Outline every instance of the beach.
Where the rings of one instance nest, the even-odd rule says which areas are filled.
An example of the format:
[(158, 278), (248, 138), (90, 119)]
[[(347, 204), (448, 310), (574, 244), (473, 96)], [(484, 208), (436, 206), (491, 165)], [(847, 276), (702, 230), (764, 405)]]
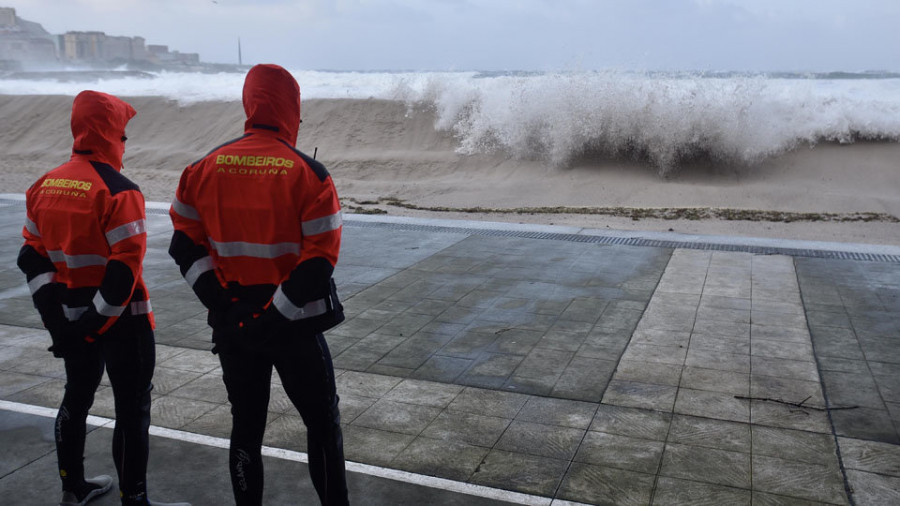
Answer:
[[(873, 141), (801, 143), (784, 152), (747, 163), (698, 158), (664, 171), (644, 158), (585, 151), (561, 164), (543, 158), (516, 155), (500, 150), (470, 154), (461, 149), (461, 137), (452, 129), (439, 129), (440, 118), (433, 107), (415, 107), (404, 101), (374, 98), (304, 100), (297, 148), (325, 164), (334, 179), (346, 212), (406, 216), (567, 225), (601, 229), (635, 230), (900, 245), (900, 142)], [(241, 102), (205, 101), (184, 104), (165, 97), (125, 97), (139, 112), (129, 125), (123, 173), (139, 184), (147, 201), (171, 202), (182, 169), (218, 145), (242, 135), (244, 118)], [(37, 177), (68, 159), (72, 142), (69, 125), (72, 97), (60, 95), (0, 95), (0, 187), (4, 193), (23, 193)]]

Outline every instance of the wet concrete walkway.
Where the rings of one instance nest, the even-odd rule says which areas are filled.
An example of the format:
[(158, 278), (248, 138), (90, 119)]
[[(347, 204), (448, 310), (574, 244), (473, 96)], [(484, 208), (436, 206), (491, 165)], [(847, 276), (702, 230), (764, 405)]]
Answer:
[[(900, 504), (900, 263), (890, 261), (898, 248), (780, 242), (764, 253), (824, 251), (845, 248), (882, 261), (762, 253), (741, 241), (670, 234), (650, 245), (617, 239), (615, 233), (558, 227), (348, 216), (337, 277), (349, 320), (326, 335), (337, 367), (352, 497), (357, 504), (475, 504), (477, 500), (528, 504)], [(163, 500), (192, 500), (196, 505), (228, 503), (228, 477), (220, 446), (231, 425), (217, 358), (209, 353), (209, 333), (204, 312), (166, 254), (171, 227), (162, 205), (149, 207), (150, 248), (144, 265), (159, 328), (152, 423), (163, 432), (153, 440), (162, 449), (151, 454), (151, 489)], [(25, 209), (14, 195), (0, 199), (0, 406), (3, 448), (21, 439), (22, 426), (43, 438), (62, 395), (62, 363), (44, 350), (48, 343), (15, 262)], [(277, 384), (274, 386), (265, 444), (272, 449), (266, 504), (288, 504), (312, 498), (305, 470), (299, 468), (305, 446), (303, 424)], [(0, 488), (6, 496), (28, 484), (46, 493), (57, 489), (51, 446), (37, 461), (4, 451)], [(113, 397), (103, 385), (91, 414), (111, 418)], [(95, 460), (103, 469), (112, 468), (102, 449)], [(191, 466), (198, 454), (216, 464)], [(102, 429), (92, 445), (102, 447)]]

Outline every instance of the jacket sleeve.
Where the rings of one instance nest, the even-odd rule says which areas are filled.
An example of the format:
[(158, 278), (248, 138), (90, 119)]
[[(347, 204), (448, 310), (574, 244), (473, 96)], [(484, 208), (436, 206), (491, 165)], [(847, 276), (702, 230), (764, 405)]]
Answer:
[(209, 252), (210, 248), (207, 237), (193, 198), (194, 182), (197, 176), (192, 167), (188, 167), (183, 173), (169, 214), (173, 224), (174, 230), (169, 249), (170, 256), (174, 259), (186, 281), (207, 309), (222, 310), (231, 302), (225, 289), (219, 281), (215, 271), (215, 262)]
[(322, 165), (312, 160), (306, 160), (311, 165), (316, 164), (308, 172), (303, 191), (300, 220), (302, 225), (301, 254), (297, 264), (287, 279), (279, 285), (273, 297), (272, 304), (287, 320), (297, 320), (305, 317), (303, 308), (305, 304), (328, 296), (331, 292), (331, 279), (339, 254), (342, 228), (342, 216), (338, 196), (332, 179)]
[(91, 331), (96, 328), (99, 334), (104, 333), (126, 310), (142, 272), (142, 265), (146, 250), (147, 233), (144, 200), (143, 196), (137, 189), (118, 193), (110, 198), (106, 205), (104, 231), (110, 250), (105, 272), (98, 291), (88, 311), (81, 319)]
[(61, 291), (62, 285), (55, 280), (56, 270), (41, 239), (40, 232), (29, 207), (27, 211), (26, 222), (22, 232), (25, 241), (18, 255), (17, 264), (21, 271), (25, 274), (34, 304), (38, 311), (46, 328), (54, 332), (64, 326), (67, 322), (61, 303)]

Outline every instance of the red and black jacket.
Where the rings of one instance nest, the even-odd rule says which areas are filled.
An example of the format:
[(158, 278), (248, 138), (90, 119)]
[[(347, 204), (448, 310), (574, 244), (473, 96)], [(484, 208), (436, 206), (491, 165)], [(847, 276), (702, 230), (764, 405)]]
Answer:
[(244, 135), (217, 148), (184, 170), (170, 211), (174, 232), (169, 251), (198, 297), (211, 310), (210, 321), (215, 321), (214, 313), (228, 311), (229, 304), (239, 300), (255, 307), (273, 307), (287, 320), (297, 322), (323, 314), (334, 301), (332, 274), (338, 259), (342, 227), (341, 208), (332, 179), (324, 166), (295, 148), (300, 120), (300, 91), (296, 80), (284, 69), (275, 65), (257, 65), (250, 70), (245, 80), (243, 102), (247, 118)]
[(89, 324), (85, 327), (90, 333), (103, 334), (125, 317), (143, 318), (153, 327), (153, 317), (147, 290), (142, 277), (142, 263), (146, 250), (146, 228), (144, 200), (138, 186), (120, 173), (124, 148), (126, 125), (136, 111), (127, 103), (113, 96), (93, 91), (84, 91), (74, 99), (70, 126), (74, 137), (73, 153), (69, 161), (45, 174), (26, 193), (27, 217), (23, 233), (25, 242), (19, 253), (18, 265), (25, 274), (36, 306), (46, 327), (52, 331), (78, 319)]

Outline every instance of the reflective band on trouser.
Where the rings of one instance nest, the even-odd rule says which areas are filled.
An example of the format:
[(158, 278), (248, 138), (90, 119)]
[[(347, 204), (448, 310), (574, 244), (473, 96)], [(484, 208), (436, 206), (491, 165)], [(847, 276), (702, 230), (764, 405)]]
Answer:
[(77, 307), (71, 308), (65, 305), (62, 306), (64, 314), (69, 321), (77, 321), (82, 315), (85, 312), (89, 309), (87, 306)]
[(130, 311), (132, 315), (147, 314), (152, 313), (152, 308), (151, 304), (149, 300), (139, 301), (132, 302), (129, 306)]
[(283, 292), (280, 284), (274, 295), (272, 303), (281, 314), (290, 320), (297, 320), (317, 316), (324, 314), (328, 311), (328, 307), (326, 299), (320, 299), (306, 303), (303, 307), (298, 307), (291, 302)]
[(193, 287), (200, 275), (215, 268), (214, 260), (210, 256), (206, 256), (195, 261), (185, 273), (184, 277), (189, 286)]
[(105, 266), (107, 261), (106, 257), (99, 255), (93, 255), (89, 254), (83, 255), (67, 255), (61, 250), (48, 251), (48, 255), (53, 263), (64, 263), (71, 269), (94, 266)]
[(302, 232), (304, 236), (309, 236), (323, 233), (338, 229), (342, 224), (342, 213), (339, 211), (338, 213), (331, 215), (315, 219), (302, 222)]
[[(147, 314), (152, 313), (152, 307), (150, 301), (139, 301), (133, 302), (128, 306), (132, 315)], [(69, 321), (76, 321), (90, 308), (87, 306), (77, 307), (71, 308), (65, 305), (62, 305), (64, 314)]]
[(26, 217), (25, 226), (26, 229), (32, 234), (38, 237), (41, 237), (39, 230), (36, 224), (31, 220)]
[(118, 317), (124, 312), (128, 305), (120, 306), (116, 306), (106, 302), (99, 290), (92, 301), (98, 313), (101, 315), (109, 317)]
[(54, 278), (54, 272), (47, 272), (34, 277), (28, 284), (31, 294), (34, 295), (38, 290), (44, 286), (53, 282)]
[(198, 212), (195, 208), (191, 206), (181, 202), (176, 198), (172, 204), (173, 209), (177, 214), (181, 216), (192, 220), (199, 221), (200, 217)]
[(291, 254), (296, 255), (300, 255), (300, 244), (288, 242), (272, 244), (264, 244), (239, 241), (233, 242), (217, 242), (209, 237), (210, 244), (217, 252), (220, 257), (228, 257), (245, 256), (257, 258), (273, 259), (283, 255)]
[(146, 223), (144, 219), (140, 219), (115, 228), (105, 233), (109, 245), (111, 246), (120, 241), (146, 232)]

